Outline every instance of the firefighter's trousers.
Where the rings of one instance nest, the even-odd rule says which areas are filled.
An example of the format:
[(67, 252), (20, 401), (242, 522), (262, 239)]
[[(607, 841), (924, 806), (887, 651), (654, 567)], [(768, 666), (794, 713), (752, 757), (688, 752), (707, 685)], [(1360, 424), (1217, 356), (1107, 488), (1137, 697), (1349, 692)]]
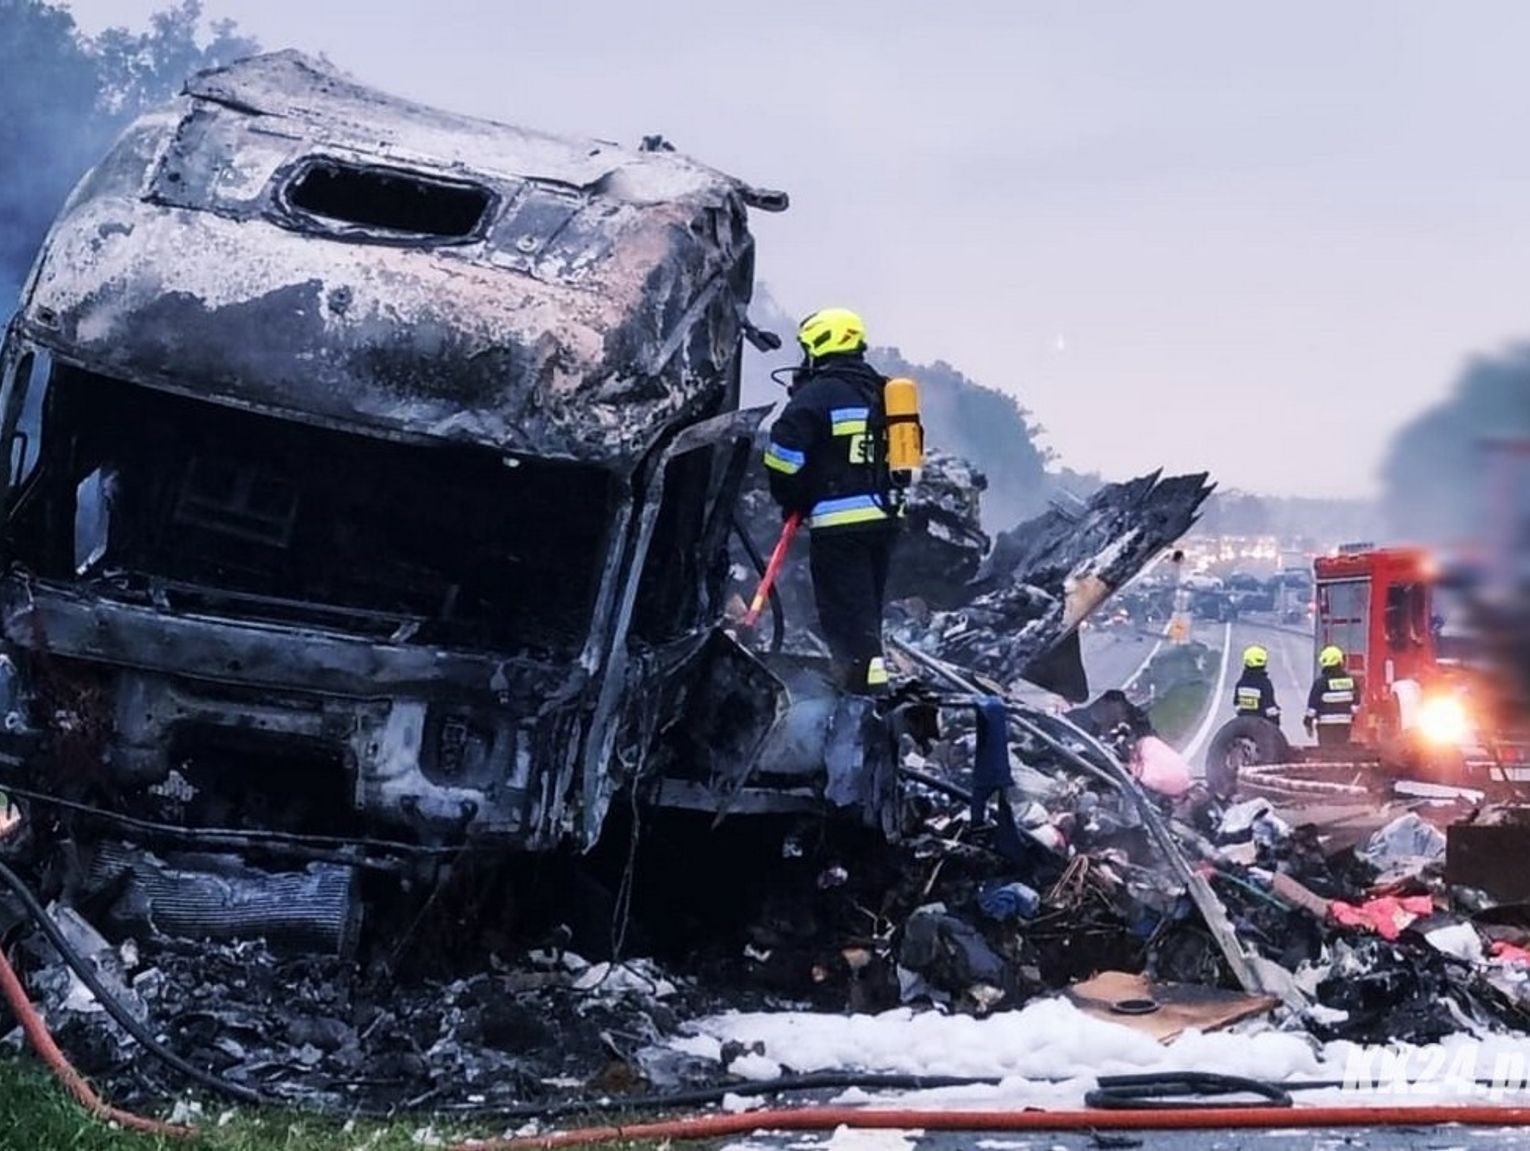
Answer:
[(1348, 745), (1351, 739), (1352, 725), (1345, 723), (1340, 724), (1332, 723), (1317, 723), (1316, 728), (1318, 744), (1321, 747), (1340, 747)]
[(892, 523), (879, 523), (860, 527), (813, 531), (810, 542), (810, 566), (821, 630), (830, 648), (842, 685), (851, 692), (877, 695), (887, 687), (882, 644), (882, 621), (887, 581), (897, 530)]

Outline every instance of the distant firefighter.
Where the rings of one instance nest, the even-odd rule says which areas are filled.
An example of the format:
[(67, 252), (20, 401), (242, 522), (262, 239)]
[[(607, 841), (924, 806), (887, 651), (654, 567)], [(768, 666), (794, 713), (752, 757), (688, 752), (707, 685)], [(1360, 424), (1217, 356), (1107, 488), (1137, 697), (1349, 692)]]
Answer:
[(1235, 713), (1240, 716), (1255, 716), (1279, 725), (1282, 712), (1276, 698), (1274, 686), (1268, 672), (1269, 651), (1261, 645), (1252, 645), (1245, 649), (1243, 656), (1244, 670), (1234, 688), (1234, 703)]
[(1320, 673), (1310, 689), (1304, 727), (1310, 737), (1315, 731), (1320, 746), (1341, 746), (1349, 744), (1354, 717), (1358, 709), (1356, 682), (1345, 668), (1345, 653), (1339, 647), (1330, 645), (1322, 650), (1319, 657)]

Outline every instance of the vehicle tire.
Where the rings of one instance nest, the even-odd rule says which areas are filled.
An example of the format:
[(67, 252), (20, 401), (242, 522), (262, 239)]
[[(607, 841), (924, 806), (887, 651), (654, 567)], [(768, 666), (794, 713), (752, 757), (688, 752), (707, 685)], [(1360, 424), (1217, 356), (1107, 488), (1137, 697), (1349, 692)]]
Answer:
[(1290, 745), (1277, 725), (1255, 716), (1237, 716), (1226, 723), (1213, 735), (1206, 754), (1205, 767), (1207, 788), (1219, 799), (1229, 799), (1236, 795), (1241, 767), (1252, 764), (1276, 764), (1289, 762), (1292, 757)]

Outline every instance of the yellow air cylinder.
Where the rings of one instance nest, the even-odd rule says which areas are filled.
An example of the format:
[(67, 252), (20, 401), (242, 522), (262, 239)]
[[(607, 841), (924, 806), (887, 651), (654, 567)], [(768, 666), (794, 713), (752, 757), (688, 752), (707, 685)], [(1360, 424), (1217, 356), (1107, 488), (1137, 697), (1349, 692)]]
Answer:
[(912, 379), (899, 377), (888, 380), (884, 387), (884, 406), (887, 424), (887, 467), (895, 474), (910, 473), (922, 467), (924, 454), (923, 433), (920, 417), (917, 385)]

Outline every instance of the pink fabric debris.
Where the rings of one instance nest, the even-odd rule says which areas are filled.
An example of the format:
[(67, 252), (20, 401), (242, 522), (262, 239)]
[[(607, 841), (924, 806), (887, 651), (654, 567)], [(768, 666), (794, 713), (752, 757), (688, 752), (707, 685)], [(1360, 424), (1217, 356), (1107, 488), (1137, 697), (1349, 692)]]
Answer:
[(1336, 901), (1331, 904), (1329, 913), (1334, 922), (1342, 926), (1370, 929), (1388, 941), (1396, 940), (1404, 929), (1419, 918), (1434, 914), (1433, 897), (1423, 895), (1399, 898), (1386, 897), (1371, 900), (1359, 906)]
[(1505, 940), (1494, 941), (1490, 946), (1490, 954), (1493, 958), (1506, 963), (1530, 965), (1530, 949), (1516, 945)]
[(1145, 788), (1170, 798), (1177, 798), (1188, 792), (1191, 786), (1191, 773), (1189, 763), (1174, 749), (1156, 737), (1148, 736), (1138, 741), (1131, 763), (1132, 772)]

